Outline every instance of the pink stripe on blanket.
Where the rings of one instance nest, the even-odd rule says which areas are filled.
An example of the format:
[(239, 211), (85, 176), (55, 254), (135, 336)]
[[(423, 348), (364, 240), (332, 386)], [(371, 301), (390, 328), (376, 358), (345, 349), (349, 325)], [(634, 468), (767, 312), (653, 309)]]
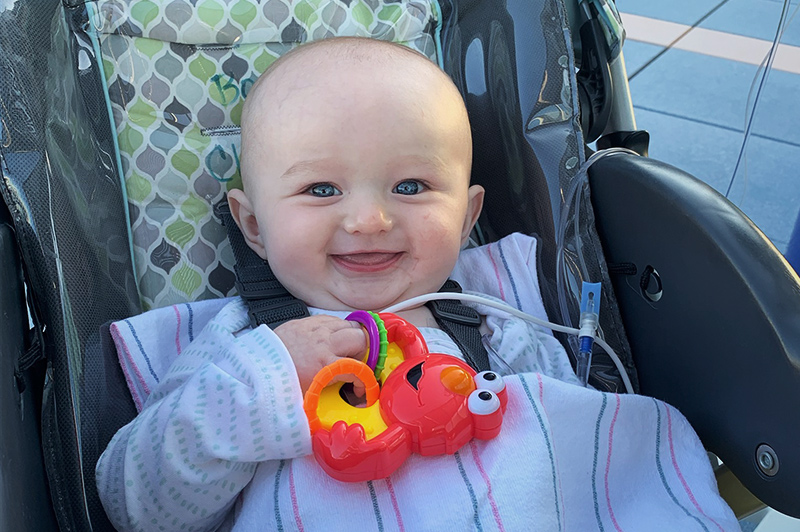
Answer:
[(289, 467), (289, 480), (290, 494), (293, 512), (296, 524), (299, 531), (303, 532), (304, 530), (299, 510), (295, 485), (293, 474), (293, 469), (292, 465), (294, 461), (289, 459), (288, 463)]
[(492, 265), (494, 270), (498, 285), (499, 289), (500, 297), (505, 302), (505, 297), (504, 293), (503, 284), (501, 279), (500, 272), (495, 261), (492, 251), (492, 245), (488, 245), (486, 248)]
[(398, 503), (391, 479), (388, 476), (385, 480), (395, 514), (399, 530), (402, 532), (406, 532), (404, 526)]
[(113, 323), (110, 327), (110, 332), (116, 348), (119, 365), (121, 366), (130, 392), (136, 406), (137, 412), (141, 412), (143, 405), (143, 401), (138, 393), (128, 370), (128, 365), (123, 361), (123, 355), (130, 361), (130, 365), (138, 378), (145, 392), (149, 395), (150, 391), (146, 383), (128, 349), (127, 344), (122, 336), (116, 323)]
[(181, 318), (181, 316), (177, 304), (172, 306), (175, 313), (176, 319), (176, 326), (175, 341), (177, 354), (180, 355), (182, 350), (180, 343)]
[(609, 487), (609, 478), (610, 464), (612, 455), (612, 451), (614, 428), (620, 407), (620, 398), (618, 394), (614, 394), (616, 401), (616, 407), (609, 428), (609, 437), (608, 454), (605, 472), (605, 487), (607, 506), (612, 522), (617, 532), (622, 532), (620, 527), (617, 521), (611, 505)]
[(693, 494), (678, 465), (674, 449), (674, 445), (671, 428), (671, 419), (670, 408), (667, 404), (666, 411), (667, 415), (668, 435), (669, 444), (671, 457), (673, 466), (677, 475), (680, 480), (683, 487), (690, 500), (699, 513), (716, 525), (720, 531), (724, 532), (724, 530), (714, 519), (710, 517), (702, 510)]
[(474, 440), (469, 440), (470, 447), (474, 461), (487, 487), (487, 495), (492, 511), (494, 517), (499, 530), (505, 532), (505, 531), (496, 502), (493, 496), (491, 483), (488, 475), (483, 467), (478, 451), (477, 446)]

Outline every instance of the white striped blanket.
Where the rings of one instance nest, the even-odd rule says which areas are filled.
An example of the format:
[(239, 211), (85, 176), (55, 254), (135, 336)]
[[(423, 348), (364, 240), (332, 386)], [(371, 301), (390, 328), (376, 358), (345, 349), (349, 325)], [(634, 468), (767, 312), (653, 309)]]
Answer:
[[(500, 435), (489, 441), (472, 441), (452, 455), (429, 457), (412, 456), (389, 478), (363, 483), (342, 483), (329, 478), (308, 453), (308, 428), (298, 421), (299, 387), (286, 380), (285, 396), (269, 396), (286, 402), (286, 412), (264, 409), (284, 428), (272, 435), (275, 454), (263, 461), (263, 444), (249, 451), (246, 430), (237, 439), (224, 434), (234, 422), (223, 411), (217, 432), (222, 446), (215, 458), (189, 463), (174, 451), (148, 454), (156, 425), (181, 443), (187, 433), (213, 434), (192, 415), (201, 401), (206, 417), (215, 411), (204, 386), (189, 389), (183, 384), (204, 371), (190, 370), (193, 364), (214, 358), (197, 345), (213, 345), (223, 352), (230, 346), (267, 350), (282, 376), (291, 362), (272, 332), (262, 327), (245, 334), (233, 334), (247, 324), (246, 308), (236, 299), (171, 306), (114, 324), (112, 330), (136, 405), (144, 408), (143, 419), (121, 430), (98, 466), (98, 488), (111, 520), (122, 529), (149, 530), (156, 526), (177, 530), (190, 521), (193, 530), (212, 530), (225, 518), (221, 528), (248, 531), (266, 530), (495, 531), (717, 531), (740, 530), (734, 515), (719, 496), (711, 467), (699, 439), (679, 411), (655, 399), (639, 396), (607, 394), (576, 386), (564, 352), (550, 335), (534, 329), (537, 349), (529, 350), (528, 326), (478, 305), (492, 331), (491, 345), (520, 373), (505, 377), (510, 399)], [(466, 288), (501, 298), (522, 310), (544, 317), (535, 271), (535, 240), (514, 234), (490, 246), (464, 252), (453, 276)], [(233, 353), (210, 368), (229, 386), (239, 385), (263, 370), (249, 358)], [(453, 352), (457, 349), (441, 331), (423, 330), (432, 351)], [(251, 425), (265, 417), (256, 407)], [(164, 486), (162, 495), (153, 495), (153, 486)]]

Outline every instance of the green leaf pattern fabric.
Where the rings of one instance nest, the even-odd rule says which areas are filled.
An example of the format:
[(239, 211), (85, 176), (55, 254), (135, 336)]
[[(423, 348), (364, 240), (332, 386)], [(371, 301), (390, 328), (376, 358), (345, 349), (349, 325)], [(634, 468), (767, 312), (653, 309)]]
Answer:
[(343, 35), (372, 37), (403, 43), (436, 60), (434, 32), (437, 12), (428, 0), (99, 0), (94, 3), (93, 27), (97, 30), (129, 204), (135, 264), (143, 307), (149, 309), (188, 301), (234, 295), (233, 257), (224, 229), (213, 215), (213, 206), (227, 190), (240, 185), (238, 128), (244, 99), (255, 80), (276, 58), (302, 42)]

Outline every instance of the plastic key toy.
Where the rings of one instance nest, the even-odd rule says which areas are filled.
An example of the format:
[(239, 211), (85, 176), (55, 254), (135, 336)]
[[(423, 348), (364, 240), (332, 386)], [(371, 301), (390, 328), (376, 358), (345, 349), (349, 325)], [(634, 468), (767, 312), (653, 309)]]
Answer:
[[(411, 453), (427, 456), (454, 453), (473, 438), (488, 440), (499, 434), (508, 397), (502, 378), (490, 370), (477, 374), (468, 364), (453, 356), (429, 352), (422, 336), (415, 327), (396, 315), (385, 313), (378, 314), (357, 311), (346, 318), (361, 323), (368, 333), (369, 345), (364, 360), (341, 359), (323, 368), (315, 377), (303, 400), (312, 435), (312, 447), (317, 461), (330, 476), (340, 481), (359, 482), (387, 477), (397, 470)], [(352, 374), (364, 383), (366, 391), (366, 406), (353, 406), (345, 398), (342, 382), (333, 382), (336, 376)]]

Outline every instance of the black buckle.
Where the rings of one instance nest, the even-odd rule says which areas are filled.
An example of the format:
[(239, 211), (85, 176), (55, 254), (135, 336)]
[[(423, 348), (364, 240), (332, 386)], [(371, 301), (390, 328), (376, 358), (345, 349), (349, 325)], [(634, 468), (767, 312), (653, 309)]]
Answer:
[(310, 316), (307, 306), (301, 301), (294, 298), (274, 301), (254, 301), (249, 305), (248, 312), (251, 326), (255, 328), (264, 323), (273, 329), (285, 322)]
[(482, 323), (482, 319), (479, 313), (474, 309), (465, 305), (459, 301), (447, 300), (436, 300), (430, 305), (430, 309), (435, 318), (445, 320), (459, 324), (469, 326), (478, 326)]

